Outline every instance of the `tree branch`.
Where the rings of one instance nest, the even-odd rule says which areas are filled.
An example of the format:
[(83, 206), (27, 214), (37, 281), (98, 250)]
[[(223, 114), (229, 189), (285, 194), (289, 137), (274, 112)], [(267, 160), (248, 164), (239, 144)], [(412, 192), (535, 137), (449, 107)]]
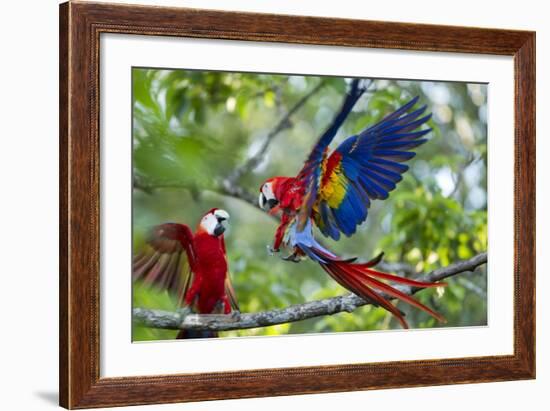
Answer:
[[(229, 184), (222, 183), (210, 188), (203, 188), (203, 191), (209, 191), (218, 194), (238, 199), (264, 212), (259, 206), (258, 201), (256, 196), (247, 190), (236, 184)], [(175, 182), (146, 183), (140, 180), (134, 179), (133, 184), (133, 188), (143, 191), (144, 193), (151, 194), (154, 190), (161, 189), (177, 189), (186, 190), (190, 189), (186, 185)]]
[(252, 170), (259, 165), (265, 156), (268, 148), (275, 136), (287, 129), (292, 127), (291, 118), (306, 102), (324, 86), (324, 82), (320, 81), (312, 90), (301, 98), (280, 120), (273, 129), (269, 132), (257, 153), (252, 156), (242, 165), (234, 170), (227, 178), (224, 182), (223, 185), (235, 186), (235, 184), (243, 175)]
[[(285, 308), (255, 313), (246, 313), (238, 315), (187, 314), (183, 312), (178, 313), (140, 308), (133, 308), (133, 318), (136, 323), (153, 328), (174, 329), (225, 331), (263, 327), (299, 321), (322, 316), (331, 315), (343, 312), (350, 312), (371, 303), (353, 294), (346, 295), (294, 305)], [(487, 253), (481, 253), (467, 260), (456, 262), (446, 267), (437, 269), (418, 279), (423, 281), (434, 282), (468, 271), (473, 271), (479, 266), (487, 262)], [(395, 287), (409, 295), (414, 294), (422, 289), (399, 285)], [(384, 298), (391, 299), (387, 294), (380, 293)]]

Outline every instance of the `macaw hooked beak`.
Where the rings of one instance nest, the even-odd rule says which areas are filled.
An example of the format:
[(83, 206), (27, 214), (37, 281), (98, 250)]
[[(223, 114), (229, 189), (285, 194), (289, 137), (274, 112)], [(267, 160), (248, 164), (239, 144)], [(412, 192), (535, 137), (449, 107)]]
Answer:
[(218, 222), (218, 224), (214, 230), (214, 234), (217, 238), (225, 232), (225, 227), (222, 222)]
[(218, 237), (224, 233), (226, 229), (223, 225), (222, 223), (218, 223), (214, 230), (214, 236)]
[(217, 224), (214, 229), (213, 233), (215, 237), (222, 235), (226, 230), (226, 226), (225, 228), (224, 222), (228, 220), (229, 217), (227, 213), (220, 210), (220, 212), (219, 213), (215, 213), (216, 221), (217, 219)]
[(276, 207), (279, 203), (279, 201), (275, 199), (271, 199), (267, 200), (267, 207), (271, 210)]
[(266, 211), (272, 210), (275, 207), (279, 204), (278, 200), (277, 200), (273, 198), (267, 199), (265, 195), (261, 192), (259, 198), (259, 204), (260, 208)]

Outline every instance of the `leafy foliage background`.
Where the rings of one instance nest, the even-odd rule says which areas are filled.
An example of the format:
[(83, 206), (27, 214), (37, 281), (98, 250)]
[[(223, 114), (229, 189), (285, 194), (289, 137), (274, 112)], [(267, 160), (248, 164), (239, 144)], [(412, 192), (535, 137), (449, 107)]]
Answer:
[[(232, 216), (226, 238), (231, 273), (242, 312), (256, 312), (341, 294), (346, 291), (328, 277), (317, 265), (308, 261), (292, 264), (267, 254), (266, 246), (272, 242), (276, 221), (242, 200), (219, 194), (219, 183), (258, 150), (267, 135), (296, 102), (322, 82), (321, 87), (291, 119), (291, 126), (276, 136), (263, 161), (251, 172), (243, 175), (238, 184), (255, 195), (264, 179), (277, 175), (296, 175), (315, 141), (331, 121), (341, 102), (349, 79), (343, 78), (134, 68), (133, 73), (133, 177), (144, 187), (159, 187), (153, 190), (133, 189), (133, 234), (134, 252), (142, 246), (146, 232), (151, 226), (170, 221), (186, 223), (193, 228), (205, 211), (213, 207), (225, 208)], [(335, 242), (323, 239), (338, 254), (367, 260), (383, 250), (386, 261), (410, 264), (419, 272), (428, 271), (486, 250), (487, 246), (487, 86), (482, 84), (374, 79), (373, 90), (360, 100), (338, 134), (332, 146), (372, 124), (417, 94), (432, 113), (430, 141), (419, 148), (404, 179), (386, 201), (374, 201), (367, 220), (353, 237)], [(442, 313), (449, 321), (442, 326), (423, 312), (399, 304), (412, 328), (486, 325), (487, 321), (487, 284), (486, 267), (451, 279), (447, 288), (419, 292), (415, 297)], [(295, 333), (355, 331), (399, 328), (399, 324), (385, 310), (367, 306), (354, 312), (259, 329), (225, 332), (222, 336), (275, 335)], [(135, 284), (133, 292), (133, 306), (176, 310), (176, 302), (169, 294)], [(133, 340), (172, 339), (177, 332), (134, 326)]]

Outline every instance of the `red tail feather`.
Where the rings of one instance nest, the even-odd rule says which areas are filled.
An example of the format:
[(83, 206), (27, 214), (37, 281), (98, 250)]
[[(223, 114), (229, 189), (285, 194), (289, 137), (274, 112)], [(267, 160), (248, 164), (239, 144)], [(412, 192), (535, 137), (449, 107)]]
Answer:
[(407, 323), (402, 314), (389, 300), (385, 299), (376, 292), (370, 288), (352, 271), (348, 271), (348, 269), (351, 264), (343, 262), (335, 262), (328, 265), (321, 265), (333, 279), (346, 288), (352, 291), (356, 294), (382, 307), (394, 315), (400, 322), (403, 328), (409, 328)]
[(435, 283), (431, 282), (427, 282), (410, 279), (392, 274), (377, 271), (370, 269), (365, 269), (366, 272), (371, 275), (376, 277), (381, 278), (392, 281), (398, 283), (420, 288), (427, 288), (432, 287), (447, 286), (447, 283), (441, 282), (437, 282)]
[(429, 314), (441, 322), (445, 322), (444, 317), (418, 301), (388, 284), (378, 280), (375, 277), (410, 286), (421, 288), (444, 286), (447, 283), (433, 283), (414, 280), (370, 269), (373, 264), (355, 264), (340, 260), (329, 260), (329, 262), (321, 265), (330, 276), (340, 284), (354, 293), (379, 305), (394, 315), (405, 329), (409, 327), (403, 316), (403, 313), (392, 304), (390, 300), (383, 298), (375, 289), (381, 291), (392, 297), (399, 299)]
[(384, 292), (407, 303), (420, 309), (426, 312), (441, 322), (445, 322), (445, 319), (439, 314), (435, 312), (423, 304), (408, 295), (389, 285), (375, 279), (364, 274), (364, 278), (367, 283), (372, 286), (379, 289)]

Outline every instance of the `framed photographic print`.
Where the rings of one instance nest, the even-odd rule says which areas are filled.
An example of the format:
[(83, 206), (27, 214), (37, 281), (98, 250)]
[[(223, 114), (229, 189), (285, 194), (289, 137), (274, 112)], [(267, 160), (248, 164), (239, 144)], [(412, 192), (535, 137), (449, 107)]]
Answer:
[(60, 404), (68, 408), (83, 408), (524, 379), (535, 377), (535, 36), (533, 32), (138, 6), (71, 2), (60, 5), (60, 223)]

